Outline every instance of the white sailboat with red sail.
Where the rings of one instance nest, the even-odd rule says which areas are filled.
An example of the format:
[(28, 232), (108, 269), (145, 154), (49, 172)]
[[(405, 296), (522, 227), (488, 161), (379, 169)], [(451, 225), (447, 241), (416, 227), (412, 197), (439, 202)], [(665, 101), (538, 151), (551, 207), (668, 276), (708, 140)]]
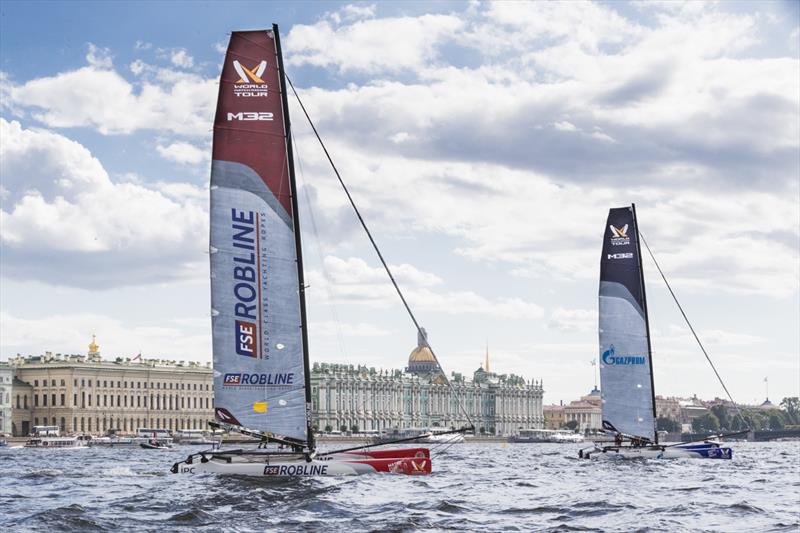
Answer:
[(603, 429), (614, 437), (613, 443), (595, 443), (595, 447), (579, 451), (580, 458), (703, 458), (732, 459), (732, 449), (724, 446), (716, 439), (667, 445), (660, 443), (656, 425), (655, 387), (652, 366), (652, 355), (640, 242), (640, 234), (634, 205), (626, 207), (610, 209), (606, 225), (601, 261), (599, 296), (599, 332), (600, 366)]
[[(211, 179), (210, 238), (211, 287), (215, 427), (261, 438), (262, 444), (276, 444), (282, 449), (234, 450), (217, 449), (195, 453), (172, 467), (172, 473), (188, 474), (206, 472), (275, 477), (354, 475), (379, 472), (407, 474), (429, 474), (432, 468), (430, 450), (421, 447), (388, 449), (365, 446), (325, 452), (318, 451), (311, 422), (311, 395), (303, 261), (286, 84), (277, 25), (270, 30), (232, 32), (222, 72), (215, 120)], [(420, 329), (326, 150), (333, 169), (418, 330)]]

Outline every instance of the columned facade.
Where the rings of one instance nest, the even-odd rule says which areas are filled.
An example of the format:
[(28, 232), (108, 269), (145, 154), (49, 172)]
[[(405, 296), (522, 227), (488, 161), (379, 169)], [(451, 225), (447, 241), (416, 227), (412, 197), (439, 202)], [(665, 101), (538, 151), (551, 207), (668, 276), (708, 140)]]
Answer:
[(448, 385), (427, 345), (426, 339), (419, 337), (417, 347), (412, 351), (406, 370), (378, 370), (361, 366), (321, 363), (314, 364), (311, 375), (313, 424), (319, 431), (378, 432), (395, 429), (412, 428), (460, 428), (470, 424), (465, 412), (474, 424), (477, 434), (513, 435), (523, 428), (542, 428), (544, 423), (542, 398), (543, 390), (540, 382), (528, 381), (518, 376), (486, 372), (482, 367), (475, 372), (471, 381), (456, 372), (451, 375)]
[(206, 429), (208, 420), (213, 420), (213, 388), (211, 365), (147, 359), (136, 361), (118, 358), (114, 362), (100, 359), (99, 347), (92, 341), (88, 356), (51, 354), (34, 357), (17, 357), (9, 361), (15, 377), (11, 400), (13, 413), (13, 435), (25, 436), (36, 425), (57, 425), (65, 434), (80, 433), (99, 435), (115, 428), (120, 434), (133, 434), (139, 428), (157, 428), (175, 431), (181, 429)]

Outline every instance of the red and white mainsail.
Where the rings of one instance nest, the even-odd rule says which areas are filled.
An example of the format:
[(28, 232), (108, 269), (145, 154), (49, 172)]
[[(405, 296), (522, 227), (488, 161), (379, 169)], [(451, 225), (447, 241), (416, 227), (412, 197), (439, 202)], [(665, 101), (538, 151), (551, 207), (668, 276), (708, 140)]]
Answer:
[(210, 235), (215, 416), (219, 421), (279, 435), (304, 442), (309, 440), (307, 404), (307, 358), (304, 325), (304, 304), (301, 290), (302, 268), (289, 135), (289, 124), (284, 95), (278, 28), (272, 30), (232, 32), (221, 76), (214, 130), (211, 182)]

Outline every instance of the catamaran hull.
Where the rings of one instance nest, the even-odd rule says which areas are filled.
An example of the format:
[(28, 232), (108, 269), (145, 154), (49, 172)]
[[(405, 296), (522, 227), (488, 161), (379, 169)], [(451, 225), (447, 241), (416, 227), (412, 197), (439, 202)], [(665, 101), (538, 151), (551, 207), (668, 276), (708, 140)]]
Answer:
[(177, 474), (195, 474), (207, 472), (218, 474), (237, 475), (261, 477), (279, 477), (283, 478), (308, 477), (347, 476), (381, 473), (417, 475), (423, 475), (431, 473), (431, 464), (429, 459), (416, 460), (412, 459), (345, 461), (332, 460), (328, 461), (313, 460), (309, 462), (304, 461), (259, 463), (229, 463), (212, 459), (204, 463), (200, 462), (192, 464), (178, 463)]
[(615, 447), (597, 448), (593, 450), (584, 451), (578, 456), (589, 459), (608, 459), (613, 460), (636, 459), (675, 459), (686, 458), (709, 459), (733, 459), (733, 450), (728, 447), (723, 447), (716, 445), (687, 445), (685, 446), (659, 447)]
[(175, 464), (171, 471), (178, 474), (190, 474), (209, 473), (263, 477), (320, 477), (358, 475), (380, 473), (415, 475), (430, 475), (432, 466), (429, 450), (424, 448), (404, 448), (406, 449), (339, 452), (328, 455), (321, 455), (309, 461), (302, 455), (286, 455), (240, 452), (211, 452), (192, 455), (184, 461)]

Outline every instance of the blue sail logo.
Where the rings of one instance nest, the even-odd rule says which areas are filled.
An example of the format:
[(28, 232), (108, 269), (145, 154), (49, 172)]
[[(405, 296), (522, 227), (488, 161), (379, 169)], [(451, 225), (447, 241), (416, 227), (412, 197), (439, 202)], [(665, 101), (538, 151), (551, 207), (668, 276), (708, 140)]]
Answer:
[(620, 365), (644, 365), (646, 362), (646, 357), (643, 355), (615, 355), (615, 349), (613, 345), (611, 345), (608, 350), (604, 351), (601, 357), (603, 364), (611, 366)]

